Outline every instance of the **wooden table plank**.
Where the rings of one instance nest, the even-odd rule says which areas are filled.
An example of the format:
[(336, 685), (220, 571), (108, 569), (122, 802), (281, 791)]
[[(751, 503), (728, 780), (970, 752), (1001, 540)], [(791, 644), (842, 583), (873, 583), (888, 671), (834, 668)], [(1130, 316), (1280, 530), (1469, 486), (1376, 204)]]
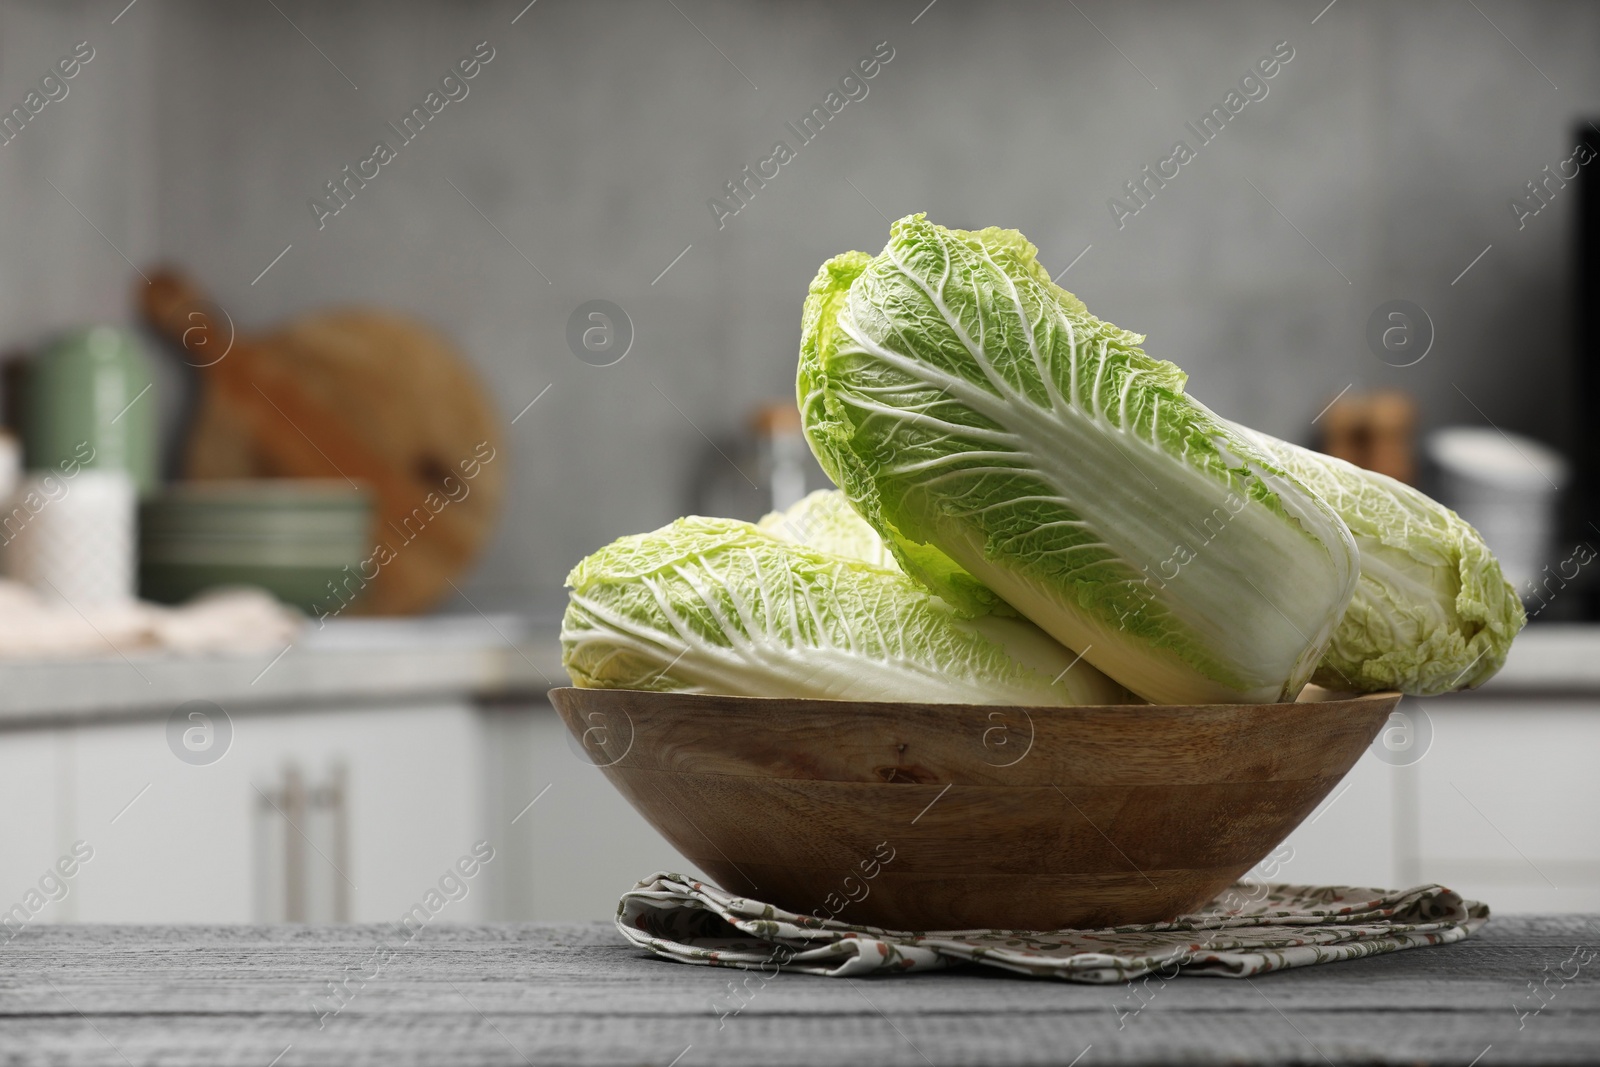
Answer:
[[(1551, 975), (1579, 944), (1600, 949), (1600, 917), (1501, 917), (1468, 942), (1235, 981), (1187, 977), (1140, 987), (1093, 987), (1007, 976), (979, 969), (846, 981), (796, 975), (750, 981), (739, 1013), (729, 987), (749, 974), (650, 959), (629, 946), (606, 924), (497, 924), (430, 928), (408, 944), (385, 927), (34, 927), (0, 949), (0, 1063), (231, 1065), (293, 1067), (323, 1064), (651, 1064), (690, 1067), (705, 1064), (1060, 1064), (1217, 1063), (1472, 1063), (1591, 1063), (1600, 1058), (1600, 957), (1555, 992), (1542, 1012), (1519, 1019), (1514, 1005), (1534, 1007), (1527, 983)], [(327, 983), (353, 974), (345, 1009), (319, 1018), (313, 996), (328, 1010)], [(395, 955), (374, 975), (371, 953), (384, 942)]]

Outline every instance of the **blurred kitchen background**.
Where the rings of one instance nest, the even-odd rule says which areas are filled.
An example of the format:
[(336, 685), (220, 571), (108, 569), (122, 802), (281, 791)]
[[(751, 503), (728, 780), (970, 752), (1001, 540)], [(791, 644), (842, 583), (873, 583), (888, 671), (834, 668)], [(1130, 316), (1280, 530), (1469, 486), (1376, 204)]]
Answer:
[[(12, 448), (0, 443), (7, 574), (0, 592), (0, 902), (0, 921), (396, 918), (481, 839), (496, 857), (439, 919), (606, 917), (633, 879), (685, 865), (569, 746), (542, 693), (562, 680), (555, 637), (566, 570), (603, 543), (695, 510), (752, 517), (824, 483), (798, 436), (791, 402), (801, 300), (819, 263), (841, 250), (881, 248), (890, 220), (920, 210), (947, 226), (1020, 228), (1060, 283), (1189, 373), (1191, 392), (1224, 415), (1414, 481), (1463, 511), (1502, 554), (1537, 620), (1484, 692), (1404, 704), (1370, 755), (1292, 840), (1278, 879), (1385, 885), (1440, 880), (1504, 910), (1600, 908), (1600, 830), (1576, 814), (1600, 805), (1600, 634), (1591, 542), (1600, 541), (1593, 328), (1600, 205), (1587, 165), (1600, 145), (1600, 8), (1581, 2), (1016, 3), (394, 2), (40, 2), (0, 7), (0, 356)], [(80, 840), (94, 853), (70, 878), (51, 873)], [(1194, 158), (1166, 165), (1181, 138)]]

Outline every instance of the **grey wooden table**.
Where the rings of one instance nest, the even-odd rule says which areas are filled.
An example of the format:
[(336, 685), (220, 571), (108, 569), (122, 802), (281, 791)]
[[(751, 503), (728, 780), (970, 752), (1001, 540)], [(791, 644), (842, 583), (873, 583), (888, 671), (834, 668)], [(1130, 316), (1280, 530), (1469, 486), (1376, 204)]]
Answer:
[[(407, 944), (391, 928), (366, 926), (180, 927), (36, 926), (0, 946), (0, 1064), (195, 1065), (617, 1064), (693, 1067), (703, 1064), (858, 1064), (1405, 1063), (1479, 1064), (1600, 1062), (1600, 957), (1600, 936), (1600, 916), (1497, 917), (1480, 936), (1463, 943), (1269, 975), (1249, 981), (1185, 977), (1141, 988), (1084, 986), (968, 970), (850, 981), (798, 975), (751, 981), (738, 1014), (728, 984), (747, 973), (670, 963), (645, 957), (604, 924), (501, 924), (427, 929)], [(328, 983), (344, 981), (346, 994), (338, 1012)]]

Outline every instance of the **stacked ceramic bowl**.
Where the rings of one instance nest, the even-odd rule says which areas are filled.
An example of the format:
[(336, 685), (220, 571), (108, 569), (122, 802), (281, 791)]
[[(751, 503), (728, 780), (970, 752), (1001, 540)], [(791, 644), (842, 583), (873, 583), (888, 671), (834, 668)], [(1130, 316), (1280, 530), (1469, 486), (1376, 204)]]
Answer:
[(342, 481), (266, 479), (231, 481), (197, 481), (170, 486), (142, 506), (140, 517), (140, 594), (148, 599), (174, 604), (215, 586), (245, 585), (263, 588), (285, 602), (313, 614), (336, 611), (360, 591), (360, 564), (371, 552), (372, 499), (369, 491)]

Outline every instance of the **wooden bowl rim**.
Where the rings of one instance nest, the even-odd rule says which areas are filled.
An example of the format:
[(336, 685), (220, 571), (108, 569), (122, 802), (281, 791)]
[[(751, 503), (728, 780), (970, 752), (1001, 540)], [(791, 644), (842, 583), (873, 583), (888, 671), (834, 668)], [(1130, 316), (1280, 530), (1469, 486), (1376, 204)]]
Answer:
[(798, 703), (819, 711), (836, 711), (845, 706), (881, 709), (901, 709), (921, 713), (945, 710), (956, 712), (1015, 710), (1033, 715), (1070, 715), (1086, 713), (1119, 713), (1136, 716), (1185, 711), (1205, 711), (1221, 714), (1235, 714), (1253, 709), (1268, 710), (1316, 706), (1322, 711), (1341, 706), (1363, 707), (1387, 701), (1396, 702), (1405, 695), (1394, 689), (1368, 693), (1331, 693), (1326, 697), (1312, 700), (1268, 703), (1152, 704), (1018, 705), (1010, 704), (975, 704), (914, 701), (843, 700), (806, 697), (782, 698), (719, 694), (703, 694), (608, 688), (557, 686), (547, 691), (549, 696), (575, 694), (606, 700), (613, 694), (625, 694), (633, 701), (658, 702), (666, 708), (684, 700), (758, 709), (762, 706), (791, 708)]

